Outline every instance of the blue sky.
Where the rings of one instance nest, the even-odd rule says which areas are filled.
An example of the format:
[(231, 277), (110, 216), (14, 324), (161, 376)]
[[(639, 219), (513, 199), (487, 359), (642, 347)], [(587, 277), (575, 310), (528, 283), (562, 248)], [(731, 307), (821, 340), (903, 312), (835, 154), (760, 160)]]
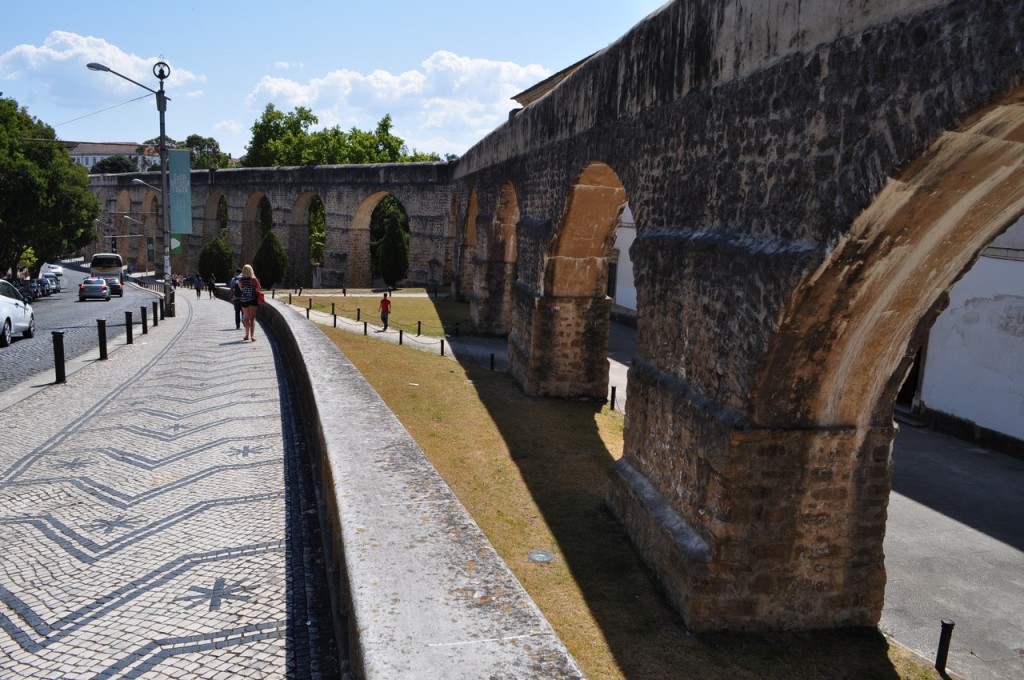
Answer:
[(237, 157), (244, 154), (252, 126), (269, 102), (285, 112), (304, 105), (318, 117), (322, 127), (373, 129), (384, 114), (391, 113), (395, 132), (417, 150), (460, 154), (507, 119), (508, 111), (516, 106), (510, 97), (574, 62), (610, 44), (663, 4), (664, 0), (518, 0), (507, 4), (486, 0), (395, 0), (380, 3), (308, 0), (300, 3), (287, 2), (206, 0), (148, 2), (39, 0), (6, 6), (0, 29), (0, 91), (56, 130), (60, 139), (92, 142), (121, 141), (138, 142), (159, 136), (159, 120), (152, 94), (111, 74), (87, 70), (86, 63), (98, 62), (156, 90), (159, 85), (151, 70), (155, 62), (165, 60), (173, 70), (164, 85), (170, 100), (166, 114), (167, 135), (181, 141), (192, 133), (217, 139), (222, 149)]

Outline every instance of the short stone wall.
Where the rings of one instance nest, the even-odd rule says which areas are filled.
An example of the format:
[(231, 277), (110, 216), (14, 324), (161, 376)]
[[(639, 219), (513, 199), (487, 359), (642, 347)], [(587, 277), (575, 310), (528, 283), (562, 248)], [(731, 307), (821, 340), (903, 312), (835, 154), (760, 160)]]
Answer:
[(295, 386), (308, 441), (319, 464), (318, 474), (322, 520), (331, 532), (325, 538), (338, 574), (333, 584), (348, 615), (349, 644), (354, 673), (360, 678), (464, 678), (511, 677), (580, 678), (585, 677), (546, 619), (400, 422), (338, 348), (297, 310), (271, 300), (259, 309), (259, 320), (275, 340)]

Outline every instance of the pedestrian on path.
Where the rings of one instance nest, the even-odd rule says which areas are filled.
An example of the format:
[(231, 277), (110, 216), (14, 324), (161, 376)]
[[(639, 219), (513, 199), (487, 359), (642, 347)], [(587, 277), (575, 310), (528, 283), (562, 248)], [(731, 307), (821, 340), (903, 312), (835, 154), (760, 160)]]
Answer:
[(200, 275), (197, 273), (194, 277), (193, 282), (196, 293), (197, 299), (201, 299), (201, 294), (203, 286), (203, 281)]
[(242, 267), (242, 273), (235, 286), (238, 292), (239, 302), (243, 312), (243, 322), (245, 329), (245, 336), (243, 340), (255, 341), (255, 318), (262, 290), (251, 265), (247, 264)]
[(380, 317), (383, 324), (382, 333), (388, 329), (388, 322), (391, 309), (391, 301), (388, 296), (388, 292), (384, 292), (379, 305)]
[(208, 292), (209, 299), (213, 299), (214, 295), (214, 291), (216, 284), (213, 273), (211, 273), (207, 280), (206, 285)]
[(229, 291), (231, 291), (234, 314), (234, 318), (237, 330), (241, 328), (242, 308), (240, 302), (240, 297), (236, 287), (237, 283), (241, 277), (242, 273), (242, 268), (236, 268), (235, 276), (230, 280), (229, 287)]

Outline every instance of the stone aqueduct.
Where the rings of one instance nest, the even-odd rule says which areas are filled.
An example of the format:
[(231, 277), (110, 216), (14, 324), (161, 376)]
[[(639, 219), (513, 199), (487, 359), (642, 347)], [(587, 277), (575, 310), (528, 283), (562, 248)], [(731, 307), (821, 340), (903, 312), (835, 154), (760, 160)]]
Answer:
[[(474, 319), (484, 332), (508, 334), (510, 371), (528, 394), (605, 398), (609, 304), (603, 293), (617, 217), (628, 201), (639, 229), (632, 253), (637, 294), (637, 350), (630, 372), (625, 455), (613, 470), (607, 499), (690, 626), (696, 630), (797, 629), (877, 624), (883, 603), (885, 576), (882, 546), (890, 484), (894, 397), (925, 332), (943, 306), (946, 292), (990, 241), (1024, 212), (1024, 2), (1020, 0), (843, 0), (824, 4), (786, 0), (693, 0), (668, 3), (510, 119), (453, 164), (292, 168), (194, 172), (192, 184), (195, 225), (187, 262), (212, 235), (216, 205), (222, 195), (228, 202), (230, 241), (243, 258), (252, 255), (258, 199), (270, 198), (276, 228), (296, 264), (305, 258), (305, 214), (313, 194), (324, 200), (329, 231), (323, 285), (367, 285), (368, 213), (383, 194), (393, 193), (411, 214), (412, 281), (448, 286), (471, 301)], [(123, 176), (103, 176), (93, 182), (111, 213), (151, 212), (153, 198)]]

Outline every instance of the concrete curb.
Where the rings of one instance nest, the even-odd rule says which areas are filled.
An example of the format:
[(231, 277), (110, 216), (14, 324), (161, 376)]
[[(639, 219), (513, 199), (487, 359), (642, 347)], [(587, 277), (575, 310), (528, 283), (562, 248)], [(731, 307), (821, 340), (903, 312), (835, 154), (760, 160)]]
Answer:
[[(276, 340), (293, 378), (310, 443), (319, 462), (318, 485), (330, 530), (330, 551), (338, 571), (337, 585), (349, 617), (349, 639), (354, 672), (367, 680), (386, 678), (585, 677), (544, 616), (392, 412), (336, 346), (295, 308), (270, 299), (259, 308), (260, 320)], [(358, 418), (336, 416), (357, 413)]]

